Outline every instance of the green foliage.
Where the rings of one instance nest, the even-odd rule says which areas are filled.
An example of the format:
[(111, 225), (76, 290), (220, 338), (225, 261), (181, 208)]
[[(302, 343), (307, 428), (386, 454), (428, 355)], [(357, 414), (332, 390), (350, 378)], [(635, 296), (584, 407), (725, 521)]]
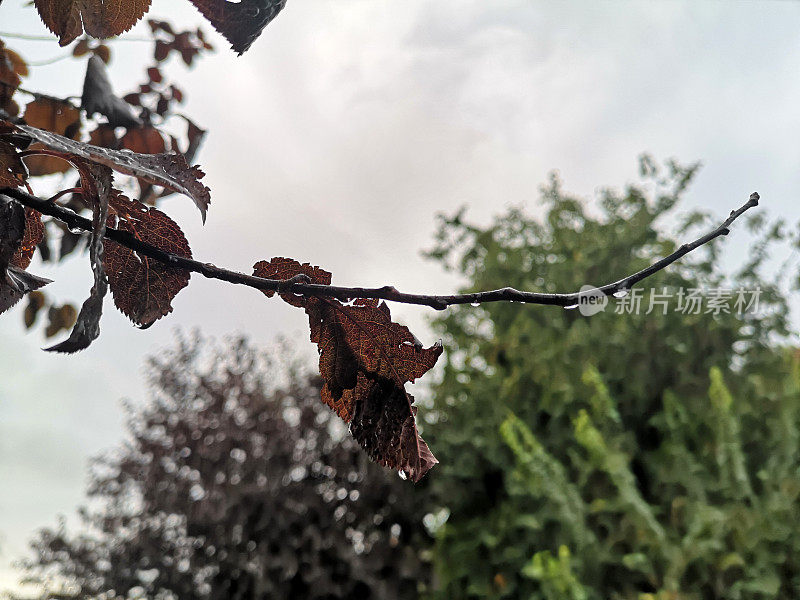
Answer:
[[(448, 508), (450, 517), (438, 531), (436, 562), (441, 598), (505, 598), (669, 600), (711, 598), (794, 598), (800, 594), (800, 544), (793, 533), (799, 519), (800, 467), (798, 416), (800, 409), (800, 353), (787, 346), (787, 299), (780, 284), (764, 277), (773, 248), (786, 241), (782, 223), (770, 224), (759, 216), (750, 225), (758, 237), (741, 271), (727, 275), (715, 263), (723, 240), (646, 281), (647, 289), (736, 288), (761, 291), (758, 312), (682, 314), (673, 295), (665, 311), (659, 304), (648, 313), (650, 294), (645, 292), (639, 314), (615, 314), (615, 300), (602, 312), (588, 318), (576, 310), (494, 304), (453, 310), (436, 322), (450, 349), (431, 413), (438, 425), (425, 431), (442, 462), (429, 484), (439, 504)], [(639, 269), (672, 251), (708, 218), (704, 214), (676, 215), (675, 210), (697, 168), (670, 163), (664, 171), (648, 158), (642, 160), (643, 183), (620, 192), (604, 190), (599, 206), (588, 206), (564, 193), (555, 177), (545, 189), (536, 219), (515, 207), (484, 228), (467, 223), (462, 212), (443, 221), (431, 256), (467, 279), (466, 291), (507, 286), (549, 292), (578, 290), (584, 284), (601, 284)]]

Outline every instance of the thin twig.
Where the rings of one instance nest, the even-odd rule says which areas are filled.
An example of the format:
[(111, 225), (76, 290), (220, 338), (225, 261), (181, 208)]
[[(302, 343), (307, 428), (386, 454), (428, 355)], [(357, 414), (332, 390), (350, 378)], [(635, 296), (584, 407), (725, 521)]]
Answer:
[[(590, 291), (561, 294), (552, 294), (522, 291), (509, 287), (489, 291), (452, 295), (432, 295), (404, 293), (391, 286), (374, 288), (330, 286), (308, 283), (308, 277), (298, 276), (288, 281), (267, 279), (244, 274), (166, 252), (139, 240), (129, 233), (111, 228), (106, 228), (106, 237), (143, 255), (167, 265), (199, 273), (208, 278), (217, 279), (258, 289), (299, 295), (336, 298), (344, 301), (359, 298), (371, 298), (409, 304), (428, 306), (441, 311), (451, 305), (509, 301), (524, 303), (567, 307), (578, 304), (582, 296), (599, 293), (608, 296), (629, 290), (635, 284), (665, 268), (687, 254), (721, 236), (727, 235), (731, 224), (747, 210), (758, 205), (759, 194), (754, 192), (743, 206), (731, 212), (728, 218), (718, 227), (693, 241), (682, 245), (676, 251), (638, 272)], [(92, 222), (68, 209), (18, 189), (2, 187), (0, 194), (8, 196), (22, 204), (62, 221), (70, 228), (91, 231)]]
[(31, 67), (48, 66), (69, 58), (72, 58), (72, 54), (67, 53), (65, 54), (57, 55), (51, 58), (37, 61), (28, 61), (25, 66)]
[[(40, 35), (5, 32), (0, 32), (0, 38), (4, 37), (32, 41), (40, 41), (57, 42), (58, 38), (52, 35)], [(111, 39), (106, 39), (102, 41), (104, 43), (120, 41), (141, 42), (152, 42), (153, 38), (130, 36), (126, 36), (124, 37), (118, 37)]]

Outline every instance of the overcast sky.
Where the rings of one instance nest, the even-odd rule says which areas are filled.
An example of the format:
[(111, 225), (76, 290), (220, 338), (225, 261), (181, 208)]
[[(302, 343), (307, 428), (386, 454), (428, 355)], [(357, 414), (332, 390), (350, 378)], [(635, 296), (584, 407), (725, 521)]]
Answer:
[[(393, 285), (408, 291), (450, 292), (459, 282), (419, 255), (431, 243), (436, 215), (468, 204), (472, 218), (483, 223), (512, 203), (536, 211), (537, 188), (557, 168), (567, 188), (591, 201), (599, 188), (635, 182), (639, 153), (705, 163), (684, 208), (706, 208), (722, 216), (758, 189), (769, 212), (796, 222), (800, 216), (800, 3), (788, 1), (723, 1), (343, 0), (293, 0), (244, 57), (237, 58), (215, 34), (218, 51), (187, 73), (179, 63), (168, 68), (189, 95), (186, 113), (211, 130), (200, 156), (213, 197), (206, 227), (189, 199), (174, 195), (162, 207), (183, 226), (197, 258), (248, 272), (256, 260), (286, 255), (331, 269), (336, 284)], [(282, 334), (305, 346), (308, 334), (302, 313), (255, 291), (195, 277), (174, 303), (175, 313), (144, 332), (134, 329), (107, 301), (101, 336), (88, 351), (72, 357), (48, 355), (39, 333), (24, 334), (19, 309), (0, 316), (0, 590), (18, 578), (9, 568), (37, 527), (54, 524), (57, 513), (72, 515), (83, 496), (87, 458), (113, 446), (123, 434), (120, 398), (140, 401), (147, 396), (140, 376), (144, 356), (170, 344), (173, 328), (200, 328), (213, 336), (244, 331), (266, 345)], [(26, 87), (59, 95), (80, 95), (84, 66), (67, 61), (34, 68)], [(82, 301), (91, 283), (89, 264), (79, 258), (54, 271), (34, 266), (31, 271), (57, 279), (47, 290), (63, 300)], [(112, 77), (118, 91), (127, 91), (139, 82), (152, 48), (145, 43), (117, 42)], [(34, 10), (23, 0), (5, 0), (0, 8), (0, 32), (46, 33)], [(151, 15), (189, 26), (202, 21), (188, 2), (155, 0)], [(398, 306), (392, 310), (427, 343), (435, 341), (426, 325), (429, 310)], [(45, 60), (61, 53), (56, 43), (6, 40), (29, 60)], [(728, 261), (742, 257), (744, 234), (736, 230), (737, 242), (728, 242)]]

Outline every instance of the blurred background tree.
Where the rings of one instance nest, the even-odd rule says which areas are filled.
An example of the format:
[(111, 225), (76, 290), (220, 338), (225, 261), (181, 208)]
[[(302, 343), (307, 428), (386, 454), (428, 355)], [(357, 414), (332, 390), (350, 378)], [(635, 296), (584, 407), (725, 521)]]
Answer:
[(129, 408), (129, 439), (117, 451), (96, 461), (90, 473), (89, 506), (80, 511), (83, 529), (74, 536), (64, 526), (40, 531), (32, 545), (36, 556), (25, 564), (31, 582), (42, 584), (48, 597), (193, 599), (318, 598), (414, 598), (429, 582), (429, 567), (416, 550), (429, 545), (420, 507), (407, 483), (371, 462), (330, 411), (320, 403), (318, 383), (287, 361), (259, 351), (242, 338), (222, 347), (196, 337), (180, 339), (176, 348), (149, 361), (147, 371), (154, 395), (143, 408)]
[[(716, 258), (727, 243), (714, 244), (650, 279), (645, 287), (674, 294), (666, 311), (659, 305), (648, 315), (650, 293), (644, 294), (639, 314), (616, 314), (613, 300), (603, 312), (587, 318), (577, 310), (497, 304), (452, 309), (436, 322), (448, 349), (442, 383), (434, 391), (426, 437), (442, 463), (430, 475), (431, 494), (449, 517), (439, 530), (435, 556), (440, 598), (625, 599), (797, 598), (800, 593), (800, 536), (796, 536), (800, 474), (800, 352), (788, 345), (786, 282), (763, 277), (777, 268), (767, 260), (791, 242), (783, 222), (769, 223), (760, 213), (748, 222), (758, 239), (744, 268), (728, 276)], [(673, 251), (705, 217), (698, 213), (679, 220), (674, 213), (697, 168), (670, 163), (662, 169), (646, 156), (641, 163), (643, 183), (620, 192), (606, 190), (598, 205), (589, 206), (565, 193), (555, 176), (542, 193), (543, 215), (535, 219), (514, 208), (486, 228), (468, 224), (462, 213), (442, 219), (436, 245), (429, 255), (468, 279), (467, 291), (511, 286), (540, 291), (566, 291), (611, 280), (615, 274), (630, 273)], [(676, 309), (678, 289), (762, 289), (757, 312), (724, 314), (683, 314)]]

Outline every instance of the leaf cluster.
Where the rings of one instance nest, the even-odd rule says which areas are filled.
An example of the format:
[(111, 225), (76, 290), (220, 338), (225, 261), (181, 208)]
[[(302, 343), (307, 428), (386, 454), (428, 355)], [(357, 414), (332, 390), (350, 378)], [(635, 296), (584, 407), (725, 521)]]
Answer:
[[(0, 109), (0, 168), (6, 188), (31, 187), (31, 179), (45, 174), (78, 172), (78, 185), (62, 189), (50, 199), (66, 208), (93, 213), (87, 243), (94, 282), (79, 312), (50, 305), (48, 335), (72, 326), (70, 337), (47, 350), (72, 353), (87, 348), (99, 335), (104, 295), (110, 290), (117, 308), (137, 326), (145, 329), (172, 311), (172, 300), (190, 281), (190, 271), (176, 263), (193, 257), (189, 243), (177, 223), (151, 203), (174, 191), (192, 199), (205, 220), (211, 192), (201, 181), (205, 173), (190, 164), (205, 133), (188, 118), (185, 149), (175, 137), (168, 138), (160, 129), (184, 97), (179, 88), (166, 82), (158, 65), (174, 52), (189, 66), (200, 52), (211, 49), (200, 31), (176, 32), (168, 22), (151, 20), (155, 65), (147, 69), (147, 82), (123, 97), (115, 93), (106, 72), (105, 52), (84, 38), (71, 50), (74, 57), (88, 56), (80, 108), (68, 101), (36, 94), (18, 119), (10, 100), (20, 87), (22, 67), (9, 69), (5, 88), (11, 92), (5, 107)], [(308, 313), (312, 340), (320, 349), (320, 371), (325, 379), (320, 397), (350, 426), (352, 434), (374, 460), (418, 481), (437, 461), (416, 429), (414, 398), (404, 388), (432, 368), (442, 351), (441, 344), (425, 349), (405, 327), (393, 322), (387, 305), (371, 299), (302, 297), (281, 293), (283, 299)], [(305, 281), (329, 286), (331, 274), (290, 259), (277, 258), (256, 264), (254, 276), (277, 282), (301, 277)], [(67, 43), (73, 40), (73, 12), (77, 11), (88, 34), (100, 35), (84, 11), (100, 10), (89, 3), (73, 3), (68, 14), (59, 3), (38, 2), (37, 6), (49, 27)], [(46, 247), (40, 213), (31, 210), (23, 237), (9, 238), (9, 247), (31, 255), (35, 246)], [(202, 2), (197, 4), (213, 23), (253, 17), (250, 2), (237, 4)], [(149, 3), (131, 4), (114, 13), (94, 15), (115, 31), (124, 27)], [(30, 296), (24, 319), (32, 325), (47, 301), (42, 293)], [(8, 290), (1, 312), (44, 284)], [(61, 257), (77, 246), (73, 231), (63, 229)], [(114, 177), (125, 176), (140, 197), (126, 196)], [(137, 247), (107, 238), (112, 231), (137, 241)], [(6, 64), (25, 65), (15, 54), (5, 54)], [(162, 260), (140, 251), (141, 244), (159, 252)], [(84, 119), (96, 124), (85, 136)], [(284, 4), (275, 3), (270, 20)], [(251, 31), (240, 22), (235, 31)]]

